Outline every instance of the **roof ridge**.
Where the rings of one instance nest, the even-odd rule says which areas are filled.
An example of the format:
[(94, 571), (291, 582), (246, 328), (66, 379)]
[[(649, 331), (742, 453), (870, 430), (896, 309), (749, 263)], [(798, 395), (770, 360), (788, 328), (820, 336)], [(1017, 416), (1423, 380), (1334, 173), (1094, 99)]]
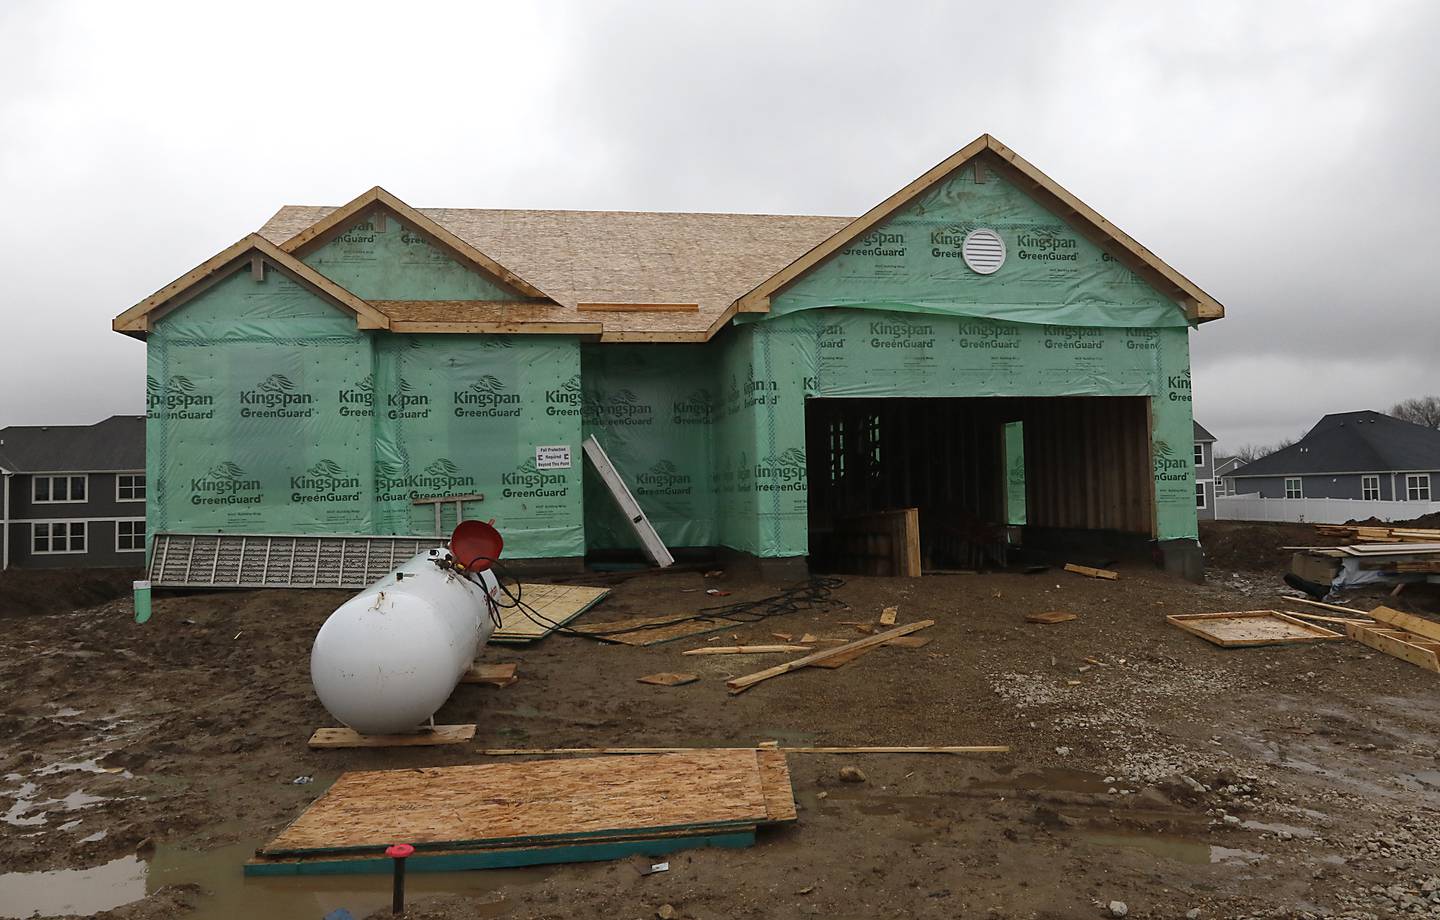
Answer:
[[(826, 214), (812, 214), (736, 211), (692, 211), (621, 209), (528, 208), (449, 206), (411, 206), (421, 212), (454, 211), (494, 213), (509, 213), (605, 215), (670, 216), (685, 217), (747, 217), (811, 219), (845, 221), (854, 220), (854, 215)], [(337, 210), (344, 205), (319, 205), (285, 204), (280, 206), (280, 210), (291, 209)]]

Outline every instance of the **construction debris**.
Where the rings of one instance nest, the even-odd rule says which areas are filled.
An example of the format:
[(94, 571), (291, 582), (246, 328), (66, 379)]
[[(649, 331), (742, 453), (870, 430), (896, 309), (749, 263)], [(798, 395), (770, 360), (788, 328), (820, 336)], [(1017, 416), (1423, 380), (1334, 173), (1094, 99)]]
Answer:
[(1440, 624), (1385, 607), (1380, 607), (1371, 613), (1385, 626), (1369, 626), (1358, 623), (1347, 624), (1346, 631), (1350, 637), (1370, 647), (1430, 671), (1440, 673)]
[[(1000, 753), (1009, 753), (1009, 745), (885, 746), (779, 746), (774, 742), (761, 742), (754, 749), (779, 751), (788, 754), (860, 755), (883, 754), (909, 755), (916, 754), (943, 754), (958, 755)], [(477, 752), (485, 756), (633, 755), (683, 753), (698, 750), (719, 750), (688, 747), (642, 747), (618, 748), (549, 748), (483, 749)], [(742, 747), (735, 749), (748, 750), (753, 748)]]
[(709, 646), (696, 648), (683, 651), (682, 655), (756, 654), (764, 654), (813, 651), (812, 647), (805, 645), (743, 645), (739, 646)]
[(1274, 610), (1172, 615), (1165, 617), (1171, 625), (1225, 648), (1246, 647), (1344, 639), (1342, 634)]
[(510, 686), (518, 681), (517, 671), (518, 663), (489, 664), (475, 663), (470, 668), (460, 679), (460, 683), (471, 684), (487, 684), (500, 688)]
[(308, 742), (310, 748), (315, 749), (429, 746), (462, 743), (473, 740), (476, 730), (475, 723), (455, 725), (439, 725), (422, 729), (414, 733), (387, 735), (362, 735), (347, 727), (321, 728), (314, 732)]
[(1027, 622), (1041, 624), (1055, 624), (1078, 619), (1078, 615), (1073, 613), (1061, 611), (1049, 611), (1037, 613), (1029, 614), (1024, 617)]
[(1432, 529), (1362, 525), (1316, 524), (1316, 532), (1323, 536), (1347, 539), (1362, 543), (1440, 543), (1440, 530)]
[(1109, 570), (1071, 563), (1067, 563), (1064, 567), (1065, 571), (1094, 578), (1110, 580), (1117, 580), (1119, 576), (1116, 572)]
[(898, 608), (894, 606), (888, 606), (883, 609), (879, 619), (879, 624), (883, 626), (895, 626), (896, 620), (898, 613)]
[(868, 637), (846, 645), (815, 652), (810, 655), (752, 674), (728, 680), (726, 685), (732, 695), (741, 693), (758, 683), (783, 674), (806, 667), (816, 662), (861, 648), (882, 644), (890, 639), (905, 635), (933, 625), (934, 620), (922, 620)]
[(661, 854), (702, 846), (746, 846), (754, 843), (755, 826), (795, 820), (796, 808), (784, 753), (751, 749), (723, 749), (629, 757), (601, 757), (347, 773), (244, 866), (247, 875), (390, 871), (383, 849), (395, 838), (414, 842), (410, 868), (422, 871), (517, 866)]
[(690, 673), (668, 672), (661, 672), (637, 678), (637, 681), (642, 683), (661, 686), (679, 686), (699, 681), (698, 675)]

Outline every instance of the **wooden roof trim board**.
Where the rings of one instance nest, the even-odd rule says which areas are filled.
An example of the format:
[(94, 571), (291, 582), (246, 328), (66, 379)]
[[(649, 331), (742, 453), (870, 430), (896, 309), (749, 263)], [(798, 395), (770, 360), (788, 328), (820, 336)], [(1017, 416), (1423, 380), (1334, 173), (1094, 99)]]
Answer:
[(911, 202), (921, 193), (978, 157), (987, 154), (986, 166), (999, 166), (1007, 178), (1023, 180), (1018, 184), (1038, 201), (1097, 242), (1162, 291), (1175, 298), (1193, 323), (1224, 318), (1224, 306), (1023, 158), (986, 133), (953, 154), (735, 301), (737, 312), (769, 312), (770, 298)]
[(273, 268), (340, 308), (354, 315), (360, 329), (390, 329), (389, 317), (349, 291), (258, 234), (250, 234), (119, 315), (111, 323), (114, 331), (140, 338), (152, 331), (154, 322), (227, 277), (244, 262), (258, 255)]
[(367, 209), (378, 206), (390, 211), (397, 218), (441, 247), (449, 250), (482, 271), (525, 296), (555, 304), (554, 299), (444, 227), (379, 186), (375, 186), (288, 239), (280, 247), (299, 256), (325, 243), (330, 237), (347, 229), (351, 220), (362, 216)]

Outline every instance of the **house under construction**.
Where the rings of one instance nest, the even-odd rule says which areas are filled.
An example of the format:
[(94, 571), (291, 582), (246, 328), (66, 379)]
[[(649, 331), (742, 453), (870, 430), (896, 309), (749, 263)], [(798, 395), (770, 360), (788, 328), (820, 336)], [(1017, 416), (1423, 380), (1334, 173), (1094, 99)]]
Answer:
[(341, 207), (282, 207), (263, 227), (116, 318), (113, 328), (148, 343), (147, 514), (152, 533), (431, 534), (433, 509), (415, 499), (456, 494), (484, 495), (470, 514), (496, 520), (510, 558), (569, 560), (637, 544), (602, 484), (580, 462), (582, 438), (595, 434), (670, 547), (723, 547), (770, 561), (845, 554), (847, 528), (877, 511), (917, 508), (923, 555), (941, 567), (981, 544), (1091, 532), (1157, 542), (1172, 569), (1198, 572), (1188, 332), (1224, 315), (1222, 305), (1016, 154), (987, 134), (858, 217), (412, 208), (378, 187)]

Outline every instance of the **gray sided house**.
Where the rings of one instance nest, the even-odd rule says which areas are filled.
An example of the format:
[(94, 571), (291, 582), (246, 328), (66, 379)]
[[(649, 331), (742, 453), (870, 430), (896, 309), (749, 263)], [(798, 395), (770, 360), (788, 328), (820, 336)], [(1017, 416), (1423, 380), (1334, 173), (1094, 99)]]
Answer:
[(145, 418), (140, 416), (115, 416), (88, 426), (11, 426), (0, 431), (0, 568), (137, 567), (144, 565), (146, 538)]
[(1256, 460), (1231, 474), (1237, 494), (1257, 494), (1266, 498), (1336, 498), (1381, 501), (1434, 501), (1440, 473), (1440, 431), (1369, 410), (1326, 415), (1297, 443)]
[(1245, 465), (1245, 460), (1237, 456), (1214, 456), (1213, 461), (1213, 471), (1216, 495), (1237, 495), (1235, 476), (1236, 472)]
[(1195, 499), (1198, 519), (1213, 520), (1215, 516), (1215, 482), (1213, 449), (1216, 439), (1198, 421), (1193, 423), (1194, 435)]
[(868, 551), (851, 536), (885, 511), (918, 508), (921, 552), (939, 568), (1017, 531), (1026, 542), (1104, 534), (1157, 543), (1171, 570), (1193, 571), (1199, 564), (1191, 441), (1189, 334), (1225, 313), (1214, 299), (992, 136), (984, 135), (858, 217), (414, 208), (378, 187), (339, 207), (283, 207), (260, 229), (117, 317), (112, 328), (147, 343), (149, 521), (153, 533), (432, 535), (437, 530), (427, 497), (483, 494), (467, 511), (497, 522), (508, 558), (571, 567), (586, 555), (632, 551), (637, 541), (601, 482), (582, 462), (581, 441), (594, 435), (668, 546), (727, 549), (778, 570)]

